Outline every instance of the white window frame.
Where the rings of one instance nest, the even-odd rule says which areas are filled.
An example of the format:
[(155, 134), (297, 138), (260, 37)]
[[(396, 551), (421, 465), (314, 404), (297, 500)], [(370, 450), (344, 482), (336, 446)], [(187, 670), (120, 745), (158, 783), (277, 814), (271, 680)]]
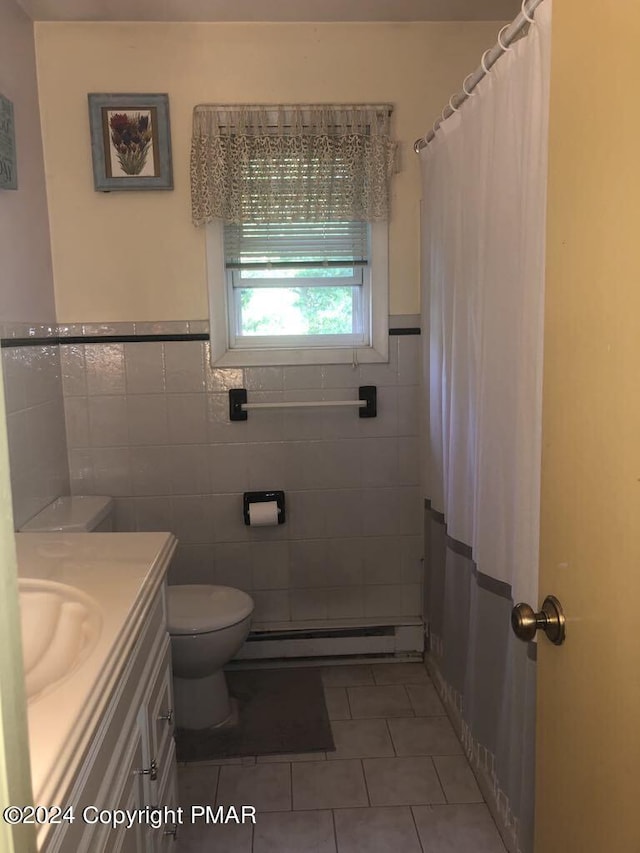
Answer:
[(282, 346), (273, 343), (260, 347), (260, 341), (253, 341), (250, 346), (234, 349), (230, 330), (236, 311), (231, 311), (230, 278), (225, 269), (224, 232), (222, 223), (217, 221), (206, 225), (206, 244), (211, 350), (211, 364), (216, 367), (239, 367), (289, 365), (344, 364), (386, 362), (389, 358), (388, 329), (389, 300), (388, 293), (388, 222), (375, 222), (370, 225), (370, 254), (367, 279), (368, 298), (363, 293), (365, 310), (368, 302), (370, 343), (335, 346), (323, 336), (323, 341), (310, 346), (309, 337), (281, 336)]

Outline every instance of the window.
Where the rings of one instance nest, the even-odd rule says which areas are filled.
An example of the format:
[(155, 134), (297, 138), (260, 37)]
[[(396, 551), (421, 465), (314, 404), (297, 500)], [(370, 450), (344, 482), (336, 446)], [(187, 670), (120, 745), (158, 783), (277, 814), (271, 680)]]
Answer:
[(229, 308), (229, 343), (232, 348), (252, 348), (274, 346), (324, 346), (330, 344), (349, 346), (366, 346), (370, 344), (369, 323), (368, 227), (364, 222), (304, 223), (229, 224), (224, 227), (225, 264), (228, 288), (227, 297)]
[(213, 362), (230, 365), (328, 363), (388, 360), (387, 227), (390, 176), (393, 170), (395, 144), (388, 137), (390, 108), (386, 106), (352, 106), (228, 107), (201, 105), (195, 108), (191, 160), (192, 209), (194, 225), (207, 225), (207, 253)]
[(312, 364), (387, 361), (388, 355), (387, 223), (347, 223), (283, 223), (228, 225), (212, 224), (208, 226), (209, 302), (219, 310), (211, 311), (212, 360), (221, 365)]

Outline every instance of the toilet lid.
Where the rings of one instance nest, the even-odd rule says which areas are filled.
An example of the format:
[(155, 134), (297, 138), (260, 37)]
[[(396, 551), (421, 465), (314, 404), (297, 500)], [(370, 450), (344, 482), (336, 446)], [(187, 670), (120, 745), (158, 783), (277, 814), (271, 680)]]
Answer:
[(250, 615), (255, 607), (250, 596), (240, 590), (225, 586), (203, 585), (177, 585), (168, 587), (168, 629), (170, 634), (179, 635), (203, 633), (222, 629), (238, 623)]

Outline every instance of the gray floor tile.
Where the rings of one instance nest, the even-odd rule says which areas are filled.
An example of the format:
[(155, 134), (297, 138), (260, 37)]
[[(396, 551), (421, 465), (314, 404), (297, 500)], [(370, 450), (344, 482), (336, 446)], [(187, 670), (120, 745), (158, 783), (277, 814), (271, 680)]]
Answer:
[(432, 759), (424, 757), (409, 758), (383, 758), (363, 759), (363, 765), (370, 798), (372, 806), (416, 805), (421, 804), (444, 803), (446, 802)]
[(481, 805), (453, 805), (437, 806), (432, 808), (414, 807), (413, 811), (420, 837), (425, 849), (432, 853), (460, 853), (460, 851), (473, 851), (473, 853), (505, 853), (505, 849), (496, 827), (486, 806)]
[(359, 718), (413, 717), (414, 713), (405, 688), (401, 685), (390, 685), (369, 687), (365, 686), (351, 687), (347, 689), (352, 718), (355, 719)]
[(194, 824), (185, 824), (179, 828), (175, 848), (177, 853), (210, 853), (214, 850), (218, 853), (251, 853), (252, 849), (253, 825), (249, 824), (213, 824), (207, 825), (198, 823)]
[(293, 808), (297, 810), (368, 806), (369, 804), (361, 763), (357, 760), (346, 760), (342, 761), (308, 762), (292, 764), (293, 796)]
[(361, 719), (357, 720), (333, 721), (332, 729), (336, 750), (332, 752), (327, 752), (327, 760), (354, 758), (395, 756), (393, 746), (385, 719)]
[(374, 683), (371, 667), (367, 665), (346, 665), (342, 666), (328, 666), (322, 668), (322, 678), (323, 682), (326, 687), (341, 687), (361, 685), (373, 685)]
[(426, 670), (422, 663), (405, 662), (405, 663), (376, 664), (371, 666), (376, 685), (402, 684), (426, 684), (430, 683), (430, 679)]
[(342, 687), (326, 687), (324, 691), (329, 718), (331, 720), (347, 720), (351, 718), (350, 710), (347, 695), (346, 688)]
[(314, 853), (336, 853), (333, 819), (331, 811), (297, 811), (263, 814), (257, 822), (254, 831), (253, 853), (300, 853), (305, 850)]
[(250, 766), (221, 766), (216, 803), (218, 805), (231, 805), (238, 806), (243, 804), (255, 806), (258, 812), (282, 811), (291, 809), (291, 789), (290, 764), (270, 763)]
[(405, 686), (416, 716), (442, 716), (446, 714), (444, 707), (433, 684), (413, 684)]
[(434, 763), (448, 803), (456, 804), (475, 803), (483, 802), (483, 798), (474, 776), (464, 756), (441, 756), (434, 758)]
[(288, 762), (325, 760), (326, 756), (325, 752), (318, 752), (280, 754), (260, 756), (257, 757), (257, 763), (275, 763)]
[(179, 805), (187, 809), (193, 804), (211, 804), (215, 802), (219, 771), (219, 766), (195, 764), (179, 765), (177, 773), (178, 797)]
[(338, 853), (413, 853), (422, 853), (410, 808), (395, 808), (339, 809), (334, 811), (338, 849)]
[(439, 755), (457, 755), (463, 752), (461, 745), (447, 717), (415, 717), (403, 719), (390, 719), (388, 723), (396, 753), (400, 756)]

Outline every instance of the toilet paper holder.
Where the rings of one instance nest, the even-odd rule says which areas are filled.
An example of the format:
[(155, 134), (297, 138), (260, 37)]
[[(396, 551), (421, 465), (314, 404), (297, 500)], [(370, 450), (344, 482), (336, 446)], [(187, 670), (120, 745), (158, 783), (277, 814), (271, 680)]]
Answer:
[(245, 492), (243, 496), (243, 513), (245, 525), (250, 526), (250, 521), (249, 508), (251, 503), (266, 502), (270, 502), (275, 501), (278, 509), (278, 524), (282, 524), (286, 521), (285, 506), (285, 495), (284, 491), (256, 491), (254, 492)]

